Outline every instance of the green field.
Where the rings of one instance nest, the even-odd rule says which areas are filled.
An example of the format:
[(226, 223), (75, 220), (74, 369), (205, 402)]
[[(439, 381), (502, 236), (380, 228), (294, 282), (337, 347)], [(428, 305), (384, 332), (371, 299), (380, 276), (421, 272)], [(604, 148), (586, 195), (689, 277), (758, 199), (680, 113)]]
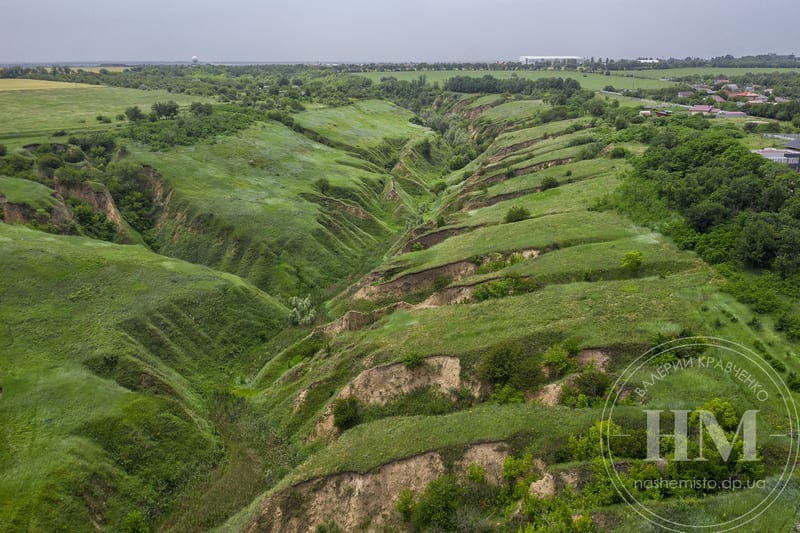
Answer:
[(367, 77), (377, 83), (384, 77), (394, 77), (399, 80), (415, 81), (421, 76), (425, 76), (429, 83), (442, 82), (452, 77), (458, 76), (481, 77), (488, 75), (501, 79), (515, 76), (525, 79), (536, 79), (560, 77), (577, 79), (583, 88), (591, 90), (600, 90), (609, 85), (613, 86), (617, 89), (654, 89), (672, 86), (672, 82), (665, 81), (655, 78), (634, 78), (613, 73), (610, 77), (592, 73), (583, 73), (572, 71), (529, 71), (522, 70), (518, 71), (389, 71), (361, 73), (360, 75)]
[(631, 71), (624, 73), (613, 73), (618, 76), (629, 76), (643, 78), (665, 80), (691, 76), (696, 76), (720, 78), (724, 78), (734, 76), (743, 76), (750, 73), (759, 74), (778, 72), (779, 73), (795, 73), (800, 72), (800, 69), (782, 68), (739, 68), (717, 67), (687, 67), (685, 68), (641, 70)]
[[(157, 91), (93, 86), (62, 87), (60, 83), (35, 80), (0, 80), (0, 143), (12, 149), (29, 143), (64, 140), (64, 137), (53, 137), (54, 132), (64, 131), (68, 134), (112, 130), (118, 127), (124, 127), (125, 122), (115, 118), (129, 107), (138, 106), (146, 113), (154, 102), (173, 100), (186, 107), (193, 101), (206, 101), (206, 98)], [(20, 90), (3, 90), (2, 82), (24, 82)], [(100, 115), (106, 116), (112, 120), (112, 124), (103, 124), (95, 118)]]

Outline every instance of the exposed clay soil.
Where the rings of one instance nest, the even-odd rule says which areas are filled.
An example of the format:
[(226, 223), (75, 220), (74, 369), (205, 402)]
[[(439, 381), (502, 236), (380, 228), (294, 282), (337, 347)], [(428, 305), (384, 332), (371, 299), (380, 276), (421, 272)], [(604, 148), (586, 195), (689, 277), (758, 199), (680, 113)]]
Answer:
[(389, 519), (399, 519), (395, 511), (399, 494), (404, 488), (419, 493), (431, 481), (444, 473), (444, 465), (438, 453), (431, 452), (425, 454), (387, 464), (367, 473), (345, 473), (304, 482), (266, 499), (261, 503), (259, 514), (247, 530), (251, 532), (299, 533), (316, 531), (316, 526), (333, 522), (343, 531), (356, 531), (362, 524), (369, 523), (369, 531), (376, 530)]
[(543, 387), (531, 396), (531, 400), (538, 402), (546, 406), (555, 406), (560, 403), (561, 399), (563, 384), (559, 383), (551, 383)]
[(449, 287), (434, 293), (422, 302), (414, 306), (415, 309), (426, 309), (468, 302), (472, 296), (474, 286), (457, 286), (453, 287)]
[[(363, 527), (368, 531), (381, 531), (385, 525), (400, 525), (401, 520), (396, 510), (398, 497), (401, 491), (409, 489), (418, 494), (423, 491), (429, 482), (445, 474), (445, 466), (439, 452), (429, 452), (417, 456), (388, 463), (365, 473), (349, 472), (303, 482), (288, 488), (261, 501), (257, 515), (247, 529), (250, 533), (261, 532), (289, 533), (314, 532), (318, 525), (334, 523), (343, 531), (356, 531)], [(503, 462), (508, 453), (503, 442), (477, 444), (469, 447), (455, 467), (464, 473), (469, 464), (478, 464), (485, 470), (487, 480), (498, 484), (502, 479)]]
[(458, 471), (465, 475), (470, 465), (475, 464), (481, 467), (484, 471), (486, 480), (493, 484), (498, 485), (502, 483), (503, 479), (502, 475), (505, 458), (509, 455), (509, 450), (507, 445), (503, 441), (477, 444), (470, 446), (465, 452), (462, 458), (458, 463)]
[(593, 365), (595, 369), (601, 372), (606, 372), (610, 361), (610, 356), (608, 351), (599, 349), (586, 349), (579, 352), (576, 356), (576, 362), (583, 368)]
[(100, 191), (95, 191), (92, 187), (85, 183), (78, 183), (68, 185), (56, 184), (56, 191), (64, 197), (70, 197), (79, 199), (88, 203), (94, 210), (104, 212), (108, 218), (114, 223), (119, 233), (126, 234), (127, 232), (120, 214), (111, 195), (105, 187)]
[[(408, 368), (402, 362), (376, 367), (363, 371), (342, 389), (335, 399), (354, 397), (364, 404), (385, 404), (417, 389), (425, 387), (434, 387), (446, 394), (450, 394), (452, 390), (467, 389), (475, 396), (480, 396), (485, 392), (482, 384), (462, 379), (460, 358), (445, 356), (434, 356), (426, 358), (418, 367)], [(332, 438), (338, 433), (333, 421), (332, 402), (326, 409), (309, 436), (309, 440), (326, 439)], [(295, 410), (299, 408), (307, 392), (301, 390), (294, 402)]]

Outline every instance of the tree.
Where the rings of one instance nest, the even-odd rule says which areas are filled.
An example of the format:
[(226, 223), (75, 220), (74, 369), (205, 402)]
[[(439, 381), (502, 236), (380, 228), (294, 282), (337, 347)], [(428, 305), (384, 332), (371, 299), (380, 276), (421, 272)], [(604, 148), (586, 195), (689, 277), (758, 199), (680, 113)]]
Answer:
[(128, 120), (132, 122), (142, 120), (146, 117), (138, 106), (133, 106), (127, 108), (124, 113)]
[(213, 114), (213, 106), (209, 103), (205, 104), (198, 102), (192, 102), (190, 105), (190, 112), (196, 116), (207, 116)]
[(289, 321), (294, 325), (310, 325), (314, 320), (317, 311), (313, 308), (310, 294), (304, 298), (296, 297), (290, 297), (288, 303), (291, 309), (289, 316)]
[(6, 155), (7, 153), (7, 149), (6, 145), (2, 144), (0, 144), (0, 157), (2, 157)]
[(167, 118), (175, 118), (178, 114), (179, 108), (178, 104), (174, 101), (170, 101), (166, 102), (157, 102), (152, 105), (151, 108), (152, 111), (158, 119)]
[(514, 206), (509, 209), (506, 214), (504, 219), (505, 223), (511, 223), (520, 221), (526, 219), (530, 214), (529, 210), (524, 207), (520, 206)]
[(643, 265), (643, 254), (638, 250), (633, 250), (625, 253), (622, 259), (621, 264), (623, 268), (633, 273), (640, 271)]

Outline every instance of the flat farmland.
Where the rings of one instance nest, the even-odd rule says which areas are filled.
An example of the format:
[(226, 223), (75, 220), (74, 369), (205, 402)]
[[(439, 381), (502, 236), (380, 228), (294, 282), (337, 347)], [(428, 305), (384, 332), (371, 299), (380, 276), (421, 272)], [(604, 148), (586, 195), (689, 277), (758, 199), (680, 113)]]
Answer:
[(499, 79), (509, 78), (515, 75), (520, 78), (527, 79), (539, 79), (560, 77), (577, 79), (583, 88), (594, 90), (600, 90), (609, 85), (613, 86), (617, 89), (654, 89), (672, 86), (672, 82), (660, 80), (656, 77), (651, 78), (616, 75), (605, 76), (600, 74), (571, 71), (500, 71), (478, 70), (471, 71), (443, 70), (441, 71), (386, 71), (370, 72), (359, 74), (378, 82), (384, 77), (394, 77), (399, 80), (409, 81), (418, 79), (423, 74), (430, 83), (437, 82), (442, 83), (450, 78), (458, 76), (481, 77), (489, 75)]
[[(50, 138), (56, 131), (64, 131), (68, 134), (106, 130), (122, 124), (114, 118), (132, 106), (138, 106), (146, 113), (154, 102), (173, 100), (183, 106), (198, 100), (205, 101), (202, 97), (173, 94), (163, 91), (154, 91), (21, 79), (0, 80), (0, 143), (12, 148)], [(111, 124), (100, 123), (96, 118), (101, 115), (106, 116), (113, 120)]]

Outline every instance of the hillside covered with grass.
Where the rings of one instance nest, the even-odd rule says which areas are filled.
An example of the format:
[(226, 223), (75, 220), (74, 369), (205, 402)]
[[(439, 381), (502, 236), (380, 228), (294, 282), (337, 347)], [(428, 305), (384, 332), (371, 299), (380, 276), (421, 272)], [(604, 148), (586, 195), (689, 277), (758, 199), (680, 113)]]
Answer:
[[(194, 70), (149, 68), (96, 75), (108, 86), (54, 88), (41, 79), (0, 92), (8, 113), (52, 90), (60, 105), (51, 116), (35, 108), (30, 128), (0, 130), (0, 347), (0, 530), (200, 531), (631, 531), (650, 527), (616, 488), (609, 469), (620, 468), (618, 479), (637, 498), (670, 520), (712, 525), (782, 489), (757, 526), (766, 532), (788, 530), (796, 525), (797, 476), (781, 462), (796, 453), (788, 405), (800, 389), (798, 354), (796, 173), (753, 156), (745, 146), (765, 141), (739, 124), (687, 115), (648, 119), (638, 115), (642, 104), (593, 92), (624, 76), (578, 75), (563, 80), (557, 71), (488, 77), (476, 72), (342, 74), (319, 67), (199, 67)], [(759, 409), (757, 461), (682, 465), (666, 440), (663, 462), (649, 462), (644, 410), (710, 410), (724, 425), (736, 459), (746, 452), (733, 420)], [(742, 491), (644, 488), (637, 482), (707, 476), (762, 484)], [(666, 374), (638, 393), (651, 375), (704, 357), (730, 359), (740, 374), (702, 367)], [(629, 371), (628, 366), (651, 348), (685, 336), (703, 345), (682, 348)], [(770, 375), (788, 387), (771, 389), (767, 400), (740, 378), (741, 372)], [(619, 399), (612, 421), (601, 421), (608, 396)], [(731, 356), (715, 339), (737, 342), (746, 355)], [(89, 116), (115, 114), (115, 122), (84, 127)], [(62, 73), (63, 82), (93, 80), (95, 73)], [(600, 453), (599, 438), (614, 439), (612, 460)], [(705, 430), (692, 418), (693, 439)], [(653, 78), (652, 89), (671, 84)]]

